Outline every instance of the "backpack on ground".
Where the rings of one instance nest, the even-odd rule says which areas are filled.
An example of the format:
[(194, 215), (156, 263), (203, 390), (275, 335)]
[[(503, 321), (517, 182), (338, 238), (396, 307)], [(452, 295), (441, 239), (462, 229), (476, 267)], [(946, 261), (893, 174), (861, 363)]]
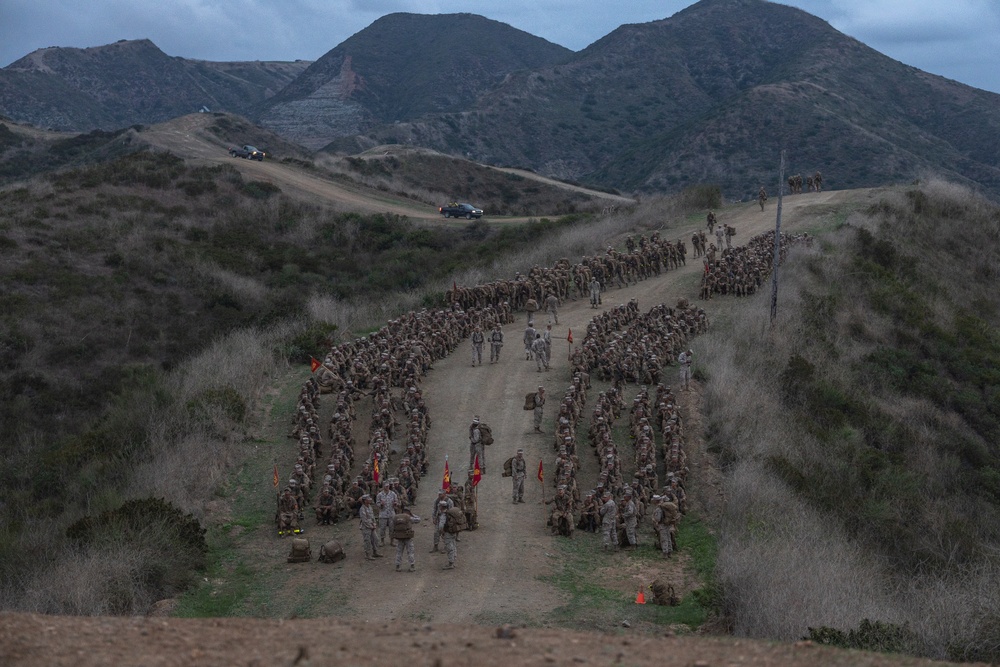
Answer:
[(338, 541), (334, 540), (330, 540), (321, 547), (318, 559), (319, 562), (328, 563), (334, 563), (345, 559), (346, 557), (342, 547)]
[(479, 425), (482, 443), (487, 446), (494, 444), (494, 438), (492, 434), (491, 426), (482, 421)]
[(291, 545), (291, 550), (287, 560), (288, 563), (294, 563), (309, 562), (311, 559), (311, 552), (308, 539), (304, 538), (293, 538)]
[(535, 404), (535, 393), (531, 392), (525, 395), (525, 401), (523, 409), (526, 411), (530, 411), (534, 410)]
[(463, 508), (457, 506), (451, 508), (446, 511), (445, 531), (449, 533), (457, 533), (468, 529), (468, 523), (467, 518)]

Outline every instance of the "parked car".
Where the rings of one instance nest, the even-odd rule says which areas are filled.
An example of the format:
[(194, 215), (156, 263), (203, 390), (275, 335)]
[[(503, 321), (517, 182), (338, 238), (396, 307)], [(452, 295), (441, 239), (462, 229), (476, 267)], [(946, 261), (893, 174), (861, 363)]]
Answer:
[(241, 147), (234, 147), (229, 150), (229, 154), (233, 157), (262, 161), (265, 157), (266, 153), (251, 145), (244, 145)]
[(467, 219), (480, 218), (484, 215), (484, 211), (468, 203), (454, 203), (454, 202), (439, 208), (439, 212), (447, 218), (456, 217), (463, 217)]

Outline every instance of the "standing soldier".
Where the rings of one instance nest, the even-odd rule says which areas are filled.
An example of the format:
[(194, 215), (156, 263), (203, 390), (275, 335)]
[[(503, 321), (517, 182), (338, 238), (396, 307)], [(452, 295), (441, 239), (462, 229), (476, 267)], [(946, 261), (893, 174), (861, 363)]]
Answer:
[(726, 248), (729, 249), (731, 248), (731, 241), (732, 237), (736, 235), (735, 227), (727, 224), (724, 226), (725, 232), (725, 236)]
[(545, 344), (545, 367), (547, 371), (549, 369), (552, 356), (552, 325), (547, 323), (545, 331), (542, 334), (542, 338)]
[(677, 505), (671, 500), (670, 496), (653, 496), (653, 502), (655, 506), (652, 516), (653, 524), (660, 541), (661, 552), (664, 558), (670, 558), (673, 550), (673, 541), (676, 530), (676, 524), (679, 519), (680, 515)]
[(630, 547), (638, 547), (636, 531), (637, 525), (637, 510), (636, 505), (633, 499), (633, 493), (631, 489), (626, 489), (623, 498), (622, 517), (625, 530), (626, 538)]
[(449, 512), (450, 508), (447, 501), (442, 500), (438, 502), (438, 510), (439, 516), (437, 522), (437, 528), (439, 533), (443, 534), (446, 554), (448, 559), (448, 563), (443, 569), (447, 570), (455, 568), (455, 564), (457, 557), (457, 547), (456, 542), (458, 529), (455, 525), (454, 521), (449, 520)]
[(475, 460), (478, 455), (480, 470), (482, 474), (486, 474), (485, 463), (485, 451), (482, 434), (480, 427), (480, 418), (477, 414), (473, 419), (469, 428), (470, 456), (468, 470), (474, 470)]
[(536, 331), (530, 322), (529, 323), (524, 332), (523, 341), (525, 346), (526, 360), (531, 360), (532, 356), (532, 346), (536, 337)]
[(549, 293), (545, 300), (545, 309), (550, 315), (555, 324), (558, 324), (558, 308), (560, 304), (559, 298), (553, 293)]
[(723, 225), (719, 225), (714, 232), (717, 240), (717, 244), (716, 244), (719, 249), (723, 249), (723, 241), (725, 234), (725, 229)]
[(472, 353), (472, 366), (481, 365), (482, 361), (483, 351), (485, 341), (485, 337), (480, 326), (476, 325), (471, 335)]
[(683, 391), (689, 391), (689, 384), (692, 373), (693, 352), (689, 349), (688, 350), (679, 354), (677, 360), (680, 366), (680, 380)]
[(542, 432), (541, 427), (543, 416), (543, 407), (545, 403), (545, 391), (542, 385), (539, 385), (534, 396), (533, 421), (534, 427), (534, 431), (540, 433)]
[(391, 488), (389, 481), (387, 480), (382, 483), (382, 489), (376, 496), (375, 503), (378, 510), (378, 533), (380, 546), (384, 546), (386, 534), (389, 533), (390, 539), (392, 539), (391, 530), (392, 521), (397, 509), (401, 504), (397, 495)]
[(758, 202), (762, 212), (764, 209), (764, 205), (768, 198), (766, 190), (763, 185), (761, 186), (758, 194)]
[(601, 285), (597, 277), (593, 277), (589, 284), (590, 302), (592, 308), (597, 308), (601, 303)]
[(523, 449), (519, 448), (511, 462), (512, 482), (513, 482), (512, 499), (513, 504), (524, 503), (523, 497), (524, 491), (524, 484), (526, 477), (526, 462), (523, 455)]
[(393, 517), (393, 537), (396, 542), (395, 571), (401, 571), (402, 556), (405, 548), (407, 553), (409, 562), (409, 572), (415, 572), (415, 549), (413, 543), (414, 532), (413, 527), (413, 523), (419, 522), (419, 517), (414, 517), (409, 509), (403, 509)]
[(601, 518), (601, 522), (603, 537), (603, 549), (618, 551), (617, 517), (618, 515), (617, 506), (610, 492), (605, 491), (602, 497), (603, 504), (599, 511)]
[(432, 509), (432, 521), (434, 526), (433, 545), (431, 552), (437, 552), (442, 533), (441, 527), (439, 529), (441, 515), (445, 514), (447, 510), (454, 506), (453, 501), (449, 498), (446, 490), (442, 488), (439, 490), (437, 498)]
[(536, 361), (537, 372), (542, 372), (543, 369), (548, 370), (548, 361), (546, 353), (546, 345), (541, 333), (536, 333), (535, 338), (531, 346), (531, 351)]
[(490, 363), (497, 363), (499, 360), (500, 352), (503, 345), (503, 333), (499, 323), (495, 325), (490, 334), (489, 339), (491, 347), (490, 356)]
[(714, 232), (714, 228), (717, 222), (716, 217), (713, 211), (709, 211), (707, 215), (707, 225), (708, 233), (711, 234)]
[(382, 557), (377, 548), (377, 526), (372, 504), (372, 500), (369, 494), (362, 495), (362, 505), (359, 511), (360, 527), (366, 560), (371, 560)]

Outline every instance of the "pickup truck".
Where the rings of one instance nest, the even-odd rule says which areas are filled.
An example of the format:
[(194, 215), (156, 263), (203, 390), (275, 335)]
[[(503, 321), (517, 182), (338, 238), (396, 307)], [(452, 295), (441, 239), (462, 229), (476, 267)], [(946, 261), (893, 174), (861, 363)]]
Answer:
[(454, 203), (454, 202), (439, 208), (439, 212), (446, 218), (455, 217), (463, 217), (467, 219), (480, 218), (484, 215), (484, 211), (468, 203)]
[(230, 156), (254, 160), (263, 161), (266, 154), (262, 151), (251, 145), (244, 145), (241, 147), (234, 147), (229, 149)]

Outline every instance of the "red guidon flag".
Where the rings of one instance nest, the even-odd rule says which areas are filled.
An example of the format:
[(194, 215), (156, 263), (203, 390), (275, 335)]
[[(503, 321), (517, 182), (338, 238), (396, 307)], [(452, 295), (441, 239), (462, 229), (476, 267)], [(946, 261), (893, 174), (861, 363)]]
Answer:
[(446, 492), (450, 492), (451, 481), (451, 477), (448, 460), (446, 456), (442, 486), (442, 487)]
[(379, 467), (379, 459), (377, 454), (374, 459), (373, 468), (373, 479), (375, 484), (378, 485), (379, 481), (380, 474)]
[(475, 488), (481, 480), (482, 476), (478, 454), (474, 458), (474, 465), (472, 483), (473, 487)]
[(276, 489), (279, 485), (279, 476), (278, 469), (276, 464), (274, 464), (273, 471), (273, 485)]
[(568, 343), (572, 344), (573, 343), (573, 339), (571, 329), (568, 329), (568, 332), (567, 337)]
[(314, 372), (322, 365), (320, 361), (319, 361), (313, 357), (310, 357), (311, 372)]
[(539, 463), (537, 477), (540, 482), (544, 482), (543, 465), (543, 463), (541, 459)]

